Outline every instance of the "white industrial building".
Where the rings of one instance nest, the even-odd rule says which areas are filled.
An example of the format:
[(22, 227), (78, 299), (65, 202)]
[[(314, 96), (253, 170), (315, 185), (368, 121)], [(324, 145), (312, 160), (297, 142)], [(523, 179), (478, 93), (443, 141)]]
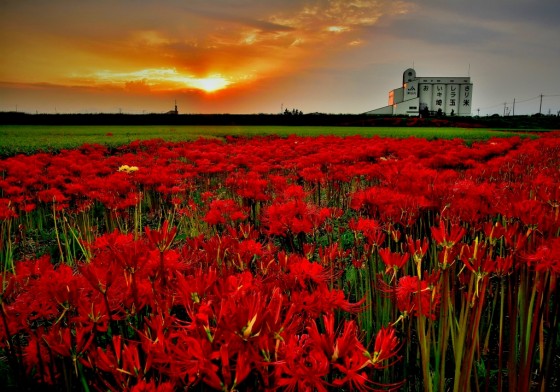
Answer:
[(470, 77), (418, 77), (414, 69), (410, 68), (403, 72), (402, 86), (389, 92), (389, 101), (387, 106), (374, 110), (366, 112), (365, 114), (379, 115), (408, 115), (412, 116), (420, 114), (427, 110), (431, 113), (439, 113), (447, 115), (470, 116), (472, 104), (472, 90), (473, 86), (470, 81)]

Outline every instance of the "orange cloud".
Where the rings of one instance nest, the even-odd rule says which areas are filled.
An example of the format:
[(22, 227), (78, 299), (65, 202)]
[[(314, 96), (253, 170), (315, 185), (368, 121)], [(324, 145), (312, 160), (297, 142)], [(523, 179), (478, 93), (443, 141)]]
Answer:
[[(238, 10), (233, 3), (221, 0), (212, 3), (194, 0), (190, 2), (170, 1), (160, 5), (134, 3), (130, 10), (107, 1), (84, 4), (82, 8), (68, 0), (62, 0), (50, 7), (38, 2), (32, 7), (23, 3), (11, 4), (12, 22), (10, 16), (1, 28), (0, 46), (11, 53), (0, 66), (0, 81), (19, 83), (49, 83), (62, 86), (78, 86), (109, 90), (116, 89), (135, 94), (195, 91), (220, 97), (230, 96), (223, 91), (239, 93), (244, 89), (255, 89), (259, 83), (268, 83), (274, 79), (302, 73), (324, 65), (339, 53), (361, 46), (367, 41), (363, 28), (376, 24), (383, 15), (404, 9), (405, 2), (391, 2), (368, 0), (322, 0), (311, 3), (294, 1), (287, 5), (282, 1), (242, 1), (250, 7)], [(26, 23), (16, 23), (16, 16), (24, 19)]]

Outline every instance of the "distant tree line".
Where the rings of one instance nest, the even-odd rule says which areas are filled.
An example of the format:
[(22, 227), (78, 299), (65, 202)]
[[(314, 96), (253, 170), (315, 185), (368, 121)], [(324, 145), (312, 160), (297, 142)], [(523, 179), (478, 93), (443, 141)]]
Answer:
[(359, 127), (378, 126), (390, 127), (394, 126), (437, 127), (444, 126), (509, 128), (514, 129), (524, 128), (543, 129), (560, 129), (560, 116), (508, 116), (504, 117), (450, 116), (442, 117), (434, 116), (420, 117), (398, 116), (384, 116), (360, 114), (330, 114), (316, 113), (304, 114), (298, 109), (287, 110), (280, 114), (159, 114), (30, 114), (19, 112), (0, 112), (0, 125), (178, 125), (260, 125), (297, 126), (355, 126)]
[(286, 108), (283, 113), (285, 115), (303, 115), (303, 112), (300, 110), (296, 109), (292, 109), (291, 111), (287, 108)]

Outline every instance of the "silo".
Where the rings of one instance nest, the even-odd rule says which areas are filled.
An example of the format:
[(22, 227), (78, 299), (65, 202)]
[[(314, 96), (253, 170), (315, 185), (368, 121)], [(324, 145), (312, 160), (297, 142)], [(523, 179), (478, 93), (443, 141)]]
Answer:
[(434, 84), (432, 94), (432, 101), (430, 110), (436, 112), (440, 109), (444, 112), (445, 111), (446, 97), (446, 88), (445, 84)]
[(433, 110), (432, 107), (432, 89), (433, 85), (431, 84), (425, 83), (427, 84), (420, 84), (419, 87), (419, 110), (421, 111), (426, 109), (424, 108), (428, 108), (428, 110)]
[(459, 108), (460, 86), (457, 84), (447, 84), (446, 87), (445, 114), (450, 115), (453, 113), (455, 115), (459, 115)]
[(459, 110), (459, 115), (466, 116), (471, 116), (472, 100), (472, 92), (473, 84), (461, 84), (460, 87)]

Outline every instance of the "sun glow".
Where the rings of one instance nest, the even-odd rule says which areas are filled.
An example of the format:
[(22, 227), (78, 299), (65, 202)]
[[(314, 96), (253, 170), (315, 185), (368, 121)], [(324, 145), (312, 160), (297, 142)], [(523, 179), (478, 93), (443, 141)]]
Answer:
[(216, 74), (205, 77), (199, 77), (183, 75), (173, 68), (162, 68), (160, 69), (147, 69), (131, 72), (122, 72), (100, 71), (95, 74), (94, 78), (97, 82), (110, 83), (125, 83), (127, 86), (135, 83), (140, 83), (153, 90), (163, 90), (171, 88), (183, 88), (196, 89), (211, 93), (226, 88), (233, 82), (220, 74)]
[(228, 80), (223, 77), (219, 76), (211, 76), (213, 77), (201, 78), (194, 78), (189, 80), (187, 84), (192, 87), (197, 88), (209, 93), (217, 91), (225, 88), (231, 84)]
[(345, 26), (330, 26), (325, 29), (329, 32), (336, 33), (341, 33), (345, 32), (349, 30), (349, 28)]

